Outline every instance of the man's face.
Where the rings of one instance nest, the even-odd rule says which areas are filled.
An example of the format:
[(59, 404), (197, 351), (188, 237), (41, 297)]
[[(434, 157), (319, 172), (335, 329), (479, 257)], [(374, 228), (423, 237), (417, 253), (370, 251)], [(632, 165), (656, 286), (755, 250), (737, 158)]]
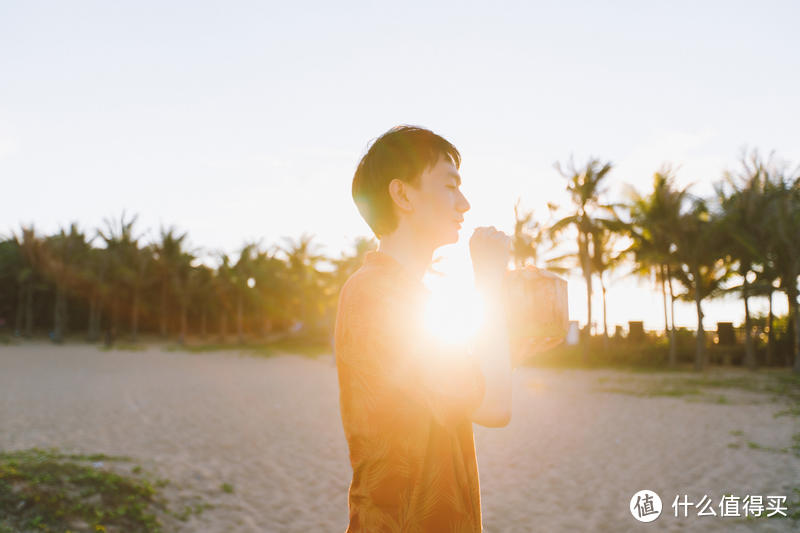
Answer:
[(458, 242), (458, 232), (464, 219), (464, 213), (470, 209), (470, 204), (460, 190), (461, 179), (457, 169), (449, 157), (441, 156), (437, 163), (423, 172), (417, 187), (407, 187), (408, 197), (414, 209), (408, 214), (408, 219), (417, 234), (435, 247)]

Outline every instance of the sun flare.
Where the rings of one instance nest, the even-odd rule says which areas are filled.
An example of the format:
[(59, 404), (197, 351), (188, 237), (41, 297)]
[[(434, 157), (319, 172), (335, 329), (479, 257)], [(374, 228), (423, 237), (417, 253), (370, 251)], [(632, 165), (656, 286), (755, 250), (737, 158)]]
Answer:
[(424, 314), (424, 324), (429, 333), (439, 340), (447, 344), (468, 344), (483, 323), (484, 317), (484, 306), (479, 295), (474, 289), (471, 282), (461, 283), (457, 280), (443, 280), (439, 279), (429, 284), (431, 295), (426, 303)]

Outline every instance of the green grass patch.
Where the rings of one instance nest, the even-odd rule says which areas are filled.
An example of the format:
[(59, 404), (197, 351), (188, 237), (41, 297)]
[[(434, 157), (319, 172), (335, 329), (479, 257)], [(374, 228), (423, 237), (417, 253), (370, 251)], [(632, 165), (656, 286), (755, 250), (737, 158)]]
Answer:
[(120, 456), (63, 454), (54, 449), (31, 449), (0, 453), (0, 533), (23, 531), (61, 532), (68, 531), (79, 532), (114, 531), (138, 533), (143, 532), (161, 532), (163, 524), (157, 516), (164, 514), (181, 517), (169, 509), (159, 490), (168, 484), (168, 480), (151, 478), (137, 465), (126, 471), (131, 458)]
[[(601, 392), (608, 392), (632, 395), (642, 397), (683, 397), (692, 402), (705, 402), (726, 405), (733, 405), (739, 403), (784, 403), (785, 407), (773, 416), (800, 416), (800, 377), (787, 370), (766, 370), (757, 372), (737, 371), (720, 372), (716, 371), (691, 375), (648, 371), (646, 375), (636, 376), (642, 371), (629, 369), (624, 377), (600, 376), (597, 381), (602, 387), (594, 390)], [(752, 394), (749, 398), (736, 395), (720, 394), (724, 390), (732, 393), (739, 391)]]
[(766, 446), (757, 443), (752, 441), (748, 441), (747, 444), (748, 448), (763, 451), (775, 453), (789, 453), (796, 452), (797, 454), (795, 446), (791, 446), (783, 448), (778, 448)]
[(775, 418), (785, 416), (800, 417), (800, 404), (799, 404), (788, 407), (789, 408), (776, 412), (774, 415)]
[(800, 487), (792, 489), (792, 498), (786, 498), (789, 502), (789, 517), (794, 520), (800, 520)]

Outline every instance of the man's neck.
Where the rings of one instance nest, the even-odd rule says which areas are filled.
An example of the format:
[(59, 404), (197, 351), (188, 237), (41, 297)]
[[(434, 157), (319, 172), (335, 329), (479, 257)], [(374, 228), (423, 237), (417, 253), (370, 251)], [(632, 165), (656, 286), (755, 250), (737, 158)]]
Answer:
[(378, 250), (390, 256), (394, 259), (415, 279), (421, 281), (431, 262), (434, 249), (420, 244), (420, 242), (424, 242), (411, 232), (406, 227), (401, 225), (391, 234), (380, 239)]

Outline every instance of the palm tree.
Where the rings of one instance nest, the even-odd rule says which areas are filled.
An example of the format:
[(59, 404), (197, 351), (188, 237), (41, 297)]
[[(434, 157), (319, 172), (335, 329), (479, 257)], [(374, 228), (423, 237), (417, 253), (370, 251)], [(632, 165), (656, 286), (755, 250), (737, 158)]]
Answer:
[[(745, 156), (741, 158), (742, 169), (737, 175), (727, 171), (724, 176), (725, 181), (715, 186), (718, 199), (722, 208), (722, 222), (728, 238), (729, 262), (733, 265), (734, 271), (742, 279), (742, 283), (730, 289), (741, 293), (745, 310), (745, 366), (753, 371), (757, 367), (752, 331), (752, 325), (749, 301), (750, 297), (759, 293), (759, 286), (754, 287), (753, 283), (757, 280), (757, 266), (761, 265), (761, 273), (769, 260), (769, 243), (772, 231), (765, 222), (769, 214), (769, 205), (765, 187), (766, 168), (756, 151), (749, 158)], [(726, 185), (733, 189), (729, 195), (726, 190)]]
[(514, 214), (515, 222), (512, 240), (512, 252), (515, 268), (519, 269), (529, 264), (536, 266), (541, 255), (543, 246), (549, 239), (549, 233), (548, 229), (553, 214), (557, 208), (555, 204), (547, 203), (551, 218), (545, 223), (534, 220), (534, 211), (521, 211), (519, 198), (514, 205)]
[(214, 293), (214, 270), (202, 263), (192, 267), (189, 273), (187, 288), (187, 295), (193, 306), (199, 310), (200, 318), (200, 336), (204, 341), (207, 337), (208, 317), (209, 310), (216, 300)]
[(253, 261), (253, 274), (255, 282), (255, 288), (258, 295), (262, 336), (266, 337), (272, 332), (276, 321), (284, 320), (287, 316), (286, 307), (288, 299), (289, 281), (286, 263), (276, 255), (277, 249), (273, 247), (269, 250), (258, 250)]
[(85, 260), (90, 245), (84, 233), (79, 230), (76, 223), (72, 223), (68, 231), (61, 227), (58, 234), (45, 238), (42, 244), (38, 249), (36, 264), (37, 269), (55, 284), (54, 322), (52, 341), (59, 343), (63, 341), (67, 319), (67, 293), (74, 293), (79, 289), (82, 278), (82, 264)]
[(597, 274), (601, 287), (602, 295), (604, 350), (608, 350), (609, 338), (607, 320), (607, 289), (604, 275), (607, 271), (611, 271), (618, 267), (626, 256), (627, 252), (618, 250), (619, 237), (624, 228), (624, 224), (617, 220), (611, 219), (596, 219), (596, 225), (591, 234), (592, 250), (591, 261), (593, 271)]
[(110, 288), (106, 250), (93, 247), (88, 248), (85, 266), (83, 270), (83, 285), (85, 293), (88, 294), (89, 306), (87, 333), (87, 341), (94, 342), (100, 338), (103, 304), (109, 297)]
[(219, 337), (221, 342), (225, 341), (227, 337), (227, 321), (230, 310), (231, 295), (235, 293), (235, 274), (230, 263), (230, 258), (226, 253), (218, 252), (219, 264), (216, 269), (213, 284), (218, 303), (219, 323)]
[(798, 277), (800, 277), (800, 168), (789, 172), (782, 168), (774, 168), (773, 178), (768, 181), (769, 208), (770, 216), (768, 223), (773, 230), (772, 253), (774, 260), (774, 267), (780, 278), (779, 289), (787, 295), (789, 308), (789, 321), (794, 332), (793, 349), (793, 371), (800, 374), (800, 313), (798, 309)]
[(42, 239), (36, 235), (35, 229), (32, 225), (27, 227), (23, 226), (20, 235), (13, 235), (20, 253), (22, 261), (17, 274), (18, 293), (15, 332), (17, 336), (22, 335), (27, 338), (32, 337), (34, 324), (34, 293), (39, 285), (38, 274), (35, 267), (42, 243)]
[(603, 163), (597, 159), (590, 159), (583, 168), (577, 169), (571, 159), (566, 170), (562, 170), (560, 164), (556, 163), (555, 167), (567, 181), (567, 188), (572, 204), (572, 213), (554, 223), (549, 232), (551, 238), (554, 238), (567, 228), (575, 228), (577, 232), (577, 258), (586, 284), (587, 294), (587, 321), (585, 339), (583, 346), (583, 352), (584, 362), (588, 361), (588, 339), (591, 333), (592, 315), (592, 264), (591, 235), (596, 225), (594, 217), (602, 209), (613, 211), (612, 206), (601, 204), (600, 198), (604, 192), (603, 185), (605, 179), (612, 166), (610, 162)]
[(296, 241), (284, 236), (284, 239), (289, 244), (280, 249), (286, 254), (292, 290), (292, 300), (294, 307), (295, 318), (299, 318), (301, 323), (301, 331), (305, 332), (309, 330), (310, 310), (308, 304), (318, 292), (319, 273), (316, 265), (326, 257), (317, 252), (319, 245), (313, 242), (313, 236), (303, 233)]
[(153, 246), (149, 246), (137, 249), (132, 251), (131, 264), (134, 271), (132, 286), (132, 293), (133, 305), (131, 321), (131, 342), (137, 342), (139, 329), (138, 325), (139, 321), (139, 313), (141, 296), (144, 291), (151, 286), (154, 280), (155, 264)]
[[(332, 343), (333, 328), (335, 321), (337, 306), (341, 290), (347, 279), (363, 265), (366, 254), (377, 249), (378, 243), (375, 239), (361, 236), (356, 238), (353, 242), (351, 251), (343, 251), (338, 258), (331, 258), (326, 260), (334, 267), (330, 272), (318, 272), (319, 289), (318, 293), (321, 300), (322, 313), (329, 338)], [(434, 263), (441, 258), (435, 258), (430, 267), (430, 273), (440, 274), (432, 268)]]
[(355, 239), (352, 246), (353, 253), (342, 252), (339, 258), (330, 260), (333, 263), (336, 274), (335, 281), (339, 288), (343, 285), (350, 276), (363, 265), (366, 254), (371, 251), (377, 250), (378, 242), (373, 238), (360, 236)]
[(186, 261), (184, 247), (187, 233), (178, 233), (175, 227), (171, 226), (167, 228), (161, 228), (158, 242), (154, 244), (154, 255), (160, 286), (160, 335), (166, 338), (168, 327), (168, 306), (170, 293), (175, 294), (175, 289), (178, 283), (178, 276)]
[[(664, 312), (665, 332), (669, 332), (669, 366), (674, 367), (677, 362), (677, 347), (675, 338), (674, 303), (677, 298), (674, 293), (672, 283), (673, 273), (676, 269), (673, 255), (676, 245), (676, 230), (680, 225), (681, 218), (688, 195), (689, 187), (681, 189), (676, 187), (674, 171), (667, 164), (654, 174), (652, 191), (645, 195), (641, 195), (629, 186), (627, 191), (628, 201), (627, 207), (629, 222), (627, 230), (632, 243), (627, 251), (633, 255), (635, 267), (632, 273), (644, 277), (654, 277), (661, 288)], [(667, 307), (667, 283), (669, 287), (670, 301), (670, 313), (668, 318)]]
[(0, 329), (4, 329), (6, 326), (11, 327), (11, 317), (15, 311), (21, 305), (15, 299), (19, 289), (17, 280), (19, 272), (24, 268), (24, 261), (16, 238), (13, 235), (0, 238)]
[(258, 247), (257, 243), (246, 243), (240, 251), (237, 261), (232, 267), (233, 281), (235, 287), (236, 299), (237, 321), (237, 339), (240, 344), (244, 342), (244, 309), (245, 303), (250, 301), (255, 280), (254, 275), (255, 272), (254, 263)]
[(173, 290), (177, 298), (179, 310), (179, 344), (185, 344), (188, 333), (188, 310), (191, 300), (193, 287), (190, 284), (192, 280), (192, 264), (195, 258), (193, 254), (188, 252), (182, 252), (180, 256), (176, 258), (176, 264), (174, 264), (174, 285)]
[(774, 320), (773, 305), (774, 293), (778, 289), (780, 277), (775, 267), (774, 255), (772, 251), (773, 247), (771, 243), (772, 237), (767, 242), (768, 253), (766, 262), (761, 265), (756, 265), (756, 276), (754, 281), (751, 285), (753, 294), (767, 297), (768, 301), (768, 314), (766, 326), (767, 334), (767, 340), (765, 358), (765, 363), (768, 367), (773, 363), (775, 338), (774, 329)]
[(107, 300), (106, 305), (109, 310), (109, 315), (107, 324), (106, 343), (111, 344), (116, 336), (118, 325), (119, 303), (126, 292), (130, 295), (130, 324), (131, 334), (134, 339), (137, 335), (140, 292), (142, 284), (143, 271), (140, 257), (142, 253), (139, 244), (142, 235), (135, 233), (134, 227), (138, 217), (134, 215), (127, 221), (124, 211), (119, 220), (105, 219), (105, 230), (98, 230), (98, 235), (103, 241), (106, 249), (102, 255), (106, 263), (104, 267), (108, 275)]
[(724, 257), (724, 235), (718, 214), (712, 213), (706, 201), (700, 198), (694, 198), (689, 211), (681, 216), (676, 235), (675, 257), (679, 264), (680, 269), (676, 271), (675, 275), (688, 291), (682, 297), (695, 301), (698, 322), (697, 331), (697, 342), (694, 366), (696, 370), (701, 370), (707, 365), (707, 357), (703, 319), (702, 301), (708, 297), (712, 297), (720, 293), (731, 272), (726, 265)]

